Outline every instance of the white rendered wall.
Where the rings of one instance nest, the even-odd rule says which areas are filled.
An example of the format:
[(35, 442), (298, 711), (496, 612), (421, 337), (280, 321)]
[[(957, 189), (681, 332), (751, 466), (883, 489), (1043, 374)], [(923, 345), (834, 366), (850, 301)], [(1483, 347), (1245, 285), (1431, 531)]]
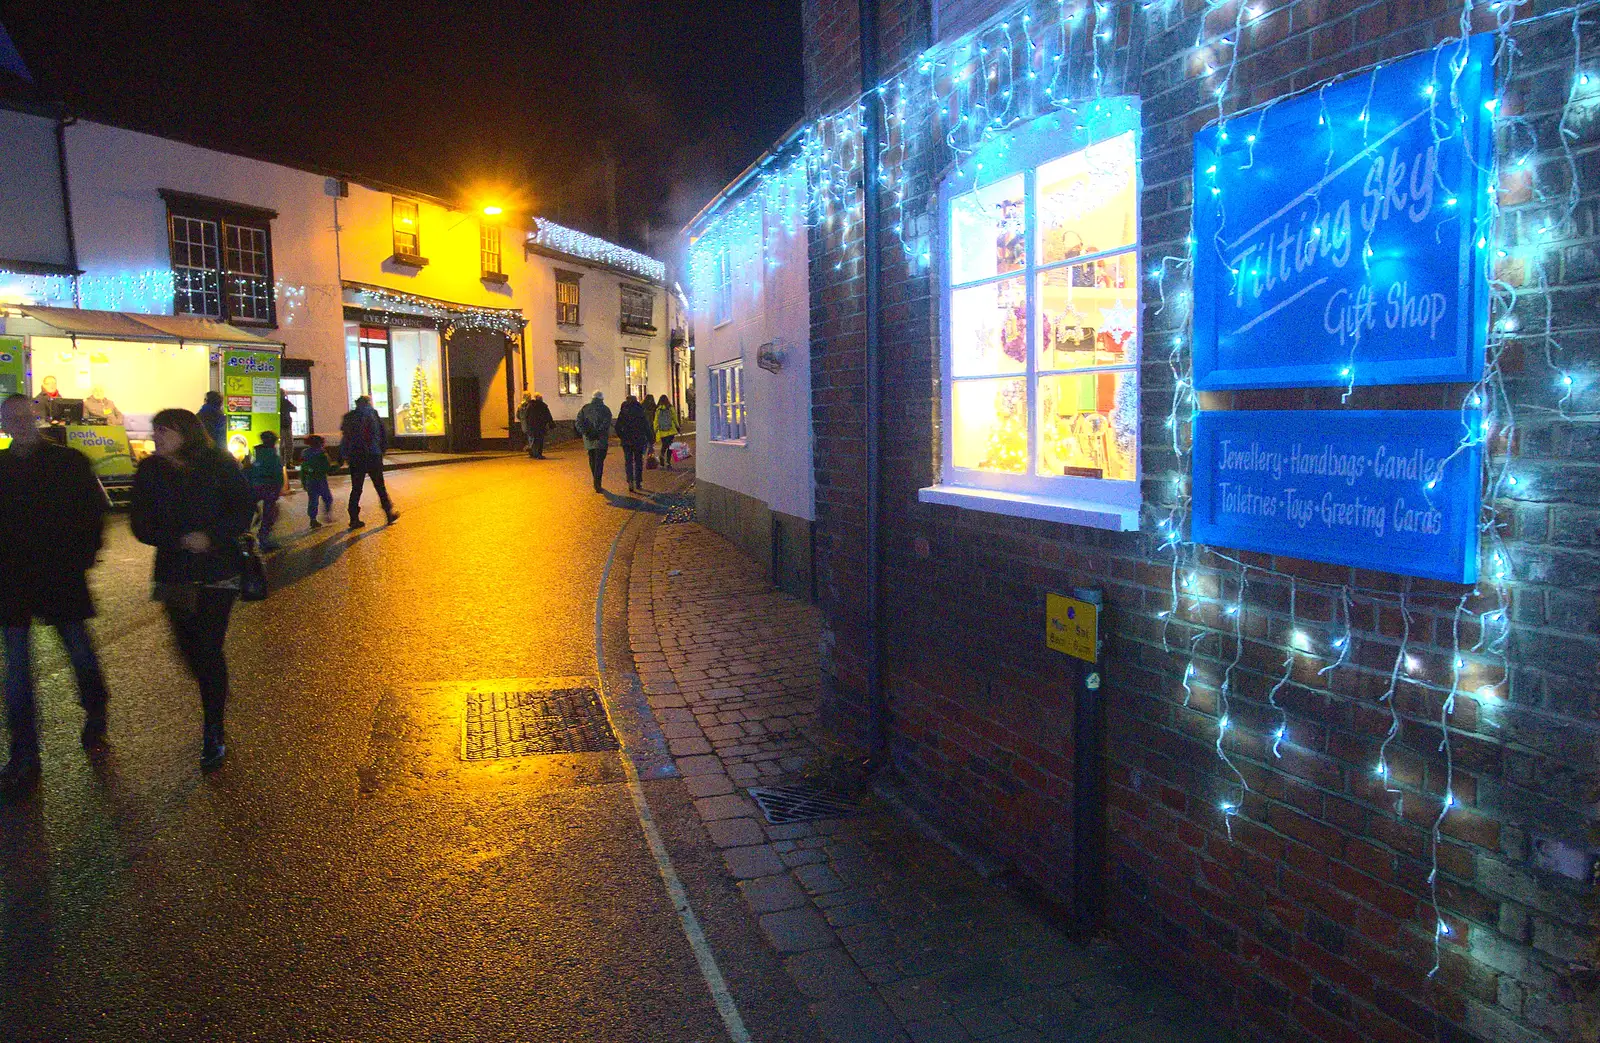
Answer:
[[(708, 288), (696, 288), (694, 323), (696, 338), (697, 475), (709, 483), (759, 499), (775, 511), (809, 521), (815, 519), (810, 402), (809, 314), (807, 244), (803, 223), (792, 233), (777, 216), (769, 216), (764, 254), (761, 236), (733, 236), (731, 254), (733, 269), (733, 318), (713, 328)], [(710, 367), (743, 358), (747, 431), (744, 445), (712, 442)], [(757, 367), (757, 349), (771, 341), (785, 356), (776, 374)]]
[[(669, 369), (667, 291), (644, 280), (621, 276), (608, 269), (587, 265), (570, 258), (529, 253), (524, 275), (530, 304), (524, 311), (528, 319), (529, 373), (532, 389), (542, 394), (556, 420), (571, 420), (597, 390), (614, 414), (626, 394), (625, 354), (636, 353), (647, 356), (647, 392), (659, 396), (671, 393), (671, 377)], [(653, 323), (658, 332), (652, 336), (621, 332), (621, 284), (641, 287), (651, 286), (654, 297)], [(581, 342), (583, 395), (577, 396), (558, 395), (556, 340)], [(555, 269), (580, 273), (580, 322), (578, 326), (556, 324)]]
[(60, 185), (55, 119), (0, 109), (0, 190), (0, 260), (31, 262), (67, 266), (70, 261), (69, 239)]
[[(79, 267), (85, 271), (85, 281), (146, 273), (166, 276), (167, 293), (132, 294), (120, 301), (84, 300), (85, 307), (163, 314), (172, 313), (166, 203), (158, 190), (167, 189), (277, 211), (271, 225), (273, 271), (281, 286), (277, 301), (277, 329), (258, 329), (262, 336), (285, 343), (286, 357), (313, 361), (311, 383), (317, 432), (335, 434), (347, 400), (341, 296), (334, 238), (334, 205), (324, 176), (203, 149), (131, 131), (80, 121), (66, 129), (67, 168)], [(170, 404), (195, 409), (200, 402), (181, 401)]]

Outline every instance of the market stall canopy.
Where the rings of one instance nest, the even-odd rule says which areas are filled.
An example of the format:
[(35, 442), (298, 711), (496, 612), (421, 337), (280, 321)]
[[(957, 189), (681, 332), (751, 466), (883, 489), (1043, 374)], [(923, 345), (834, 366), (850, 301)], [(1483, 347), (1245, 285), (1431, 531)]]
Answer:
[(183, 341), (208, 344), (222, 344), (281, 350), (283, 345), (229, 324), (197, 317), (154, 315), (27, 305), (17, 308), (25, 318), (8, 320), (5, 325), (6, 333), (143, 341)]

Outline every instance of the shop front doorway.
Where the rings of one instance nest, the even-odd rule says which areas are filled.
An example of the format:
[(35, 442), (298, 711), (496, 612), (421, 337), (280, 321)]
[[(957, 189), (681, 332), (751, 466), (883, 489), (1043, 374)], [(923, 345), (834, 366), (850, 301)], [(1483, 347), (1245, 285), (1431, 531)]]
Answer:
[(453, 451), (462, 452), (475, 451), (481, 447), (482, 435), (480, 412), (476, 405), (480, 402), (480, 383), (476, 375), (452, 376), (450, 383), (451, 409), (451, 444)]

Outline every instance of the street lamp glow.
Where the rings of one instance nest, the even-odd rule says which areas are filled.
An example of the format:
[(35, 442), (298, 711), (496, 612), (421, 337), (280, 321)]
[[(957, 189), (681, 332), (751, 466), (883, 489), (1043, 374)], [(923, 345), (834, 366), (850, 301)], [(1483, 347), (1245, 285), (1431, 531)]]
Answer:
[(482, 213), (487, 216), (500, 216), (503, 212), (502, 206), (494, 205), (487, 205), (482, 208)]

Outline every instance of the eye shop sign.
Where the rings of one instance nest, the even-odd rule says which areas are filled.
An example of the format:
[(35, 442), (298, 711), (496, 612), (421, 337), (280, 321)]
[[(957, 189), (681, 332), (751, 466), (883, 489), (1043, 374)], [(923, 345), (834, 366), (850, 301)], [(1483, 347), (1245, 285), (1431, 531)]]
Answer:
[(1480, 378), (1489, 299), (1484, 263), (1493, 93), (1492, 41), (1486, 36), (1432, 51), (1212, 127), (1197, 134), (1195, 158), (1194, 380), (1200, 390), (1467, 381)]
[(1467, 584), (1476, 581), (1481, 454), (1478, 415), (1447, 411), (1237, 411), (1200, 413), (1196, 419), (1193, 537), (1198, 542)]

